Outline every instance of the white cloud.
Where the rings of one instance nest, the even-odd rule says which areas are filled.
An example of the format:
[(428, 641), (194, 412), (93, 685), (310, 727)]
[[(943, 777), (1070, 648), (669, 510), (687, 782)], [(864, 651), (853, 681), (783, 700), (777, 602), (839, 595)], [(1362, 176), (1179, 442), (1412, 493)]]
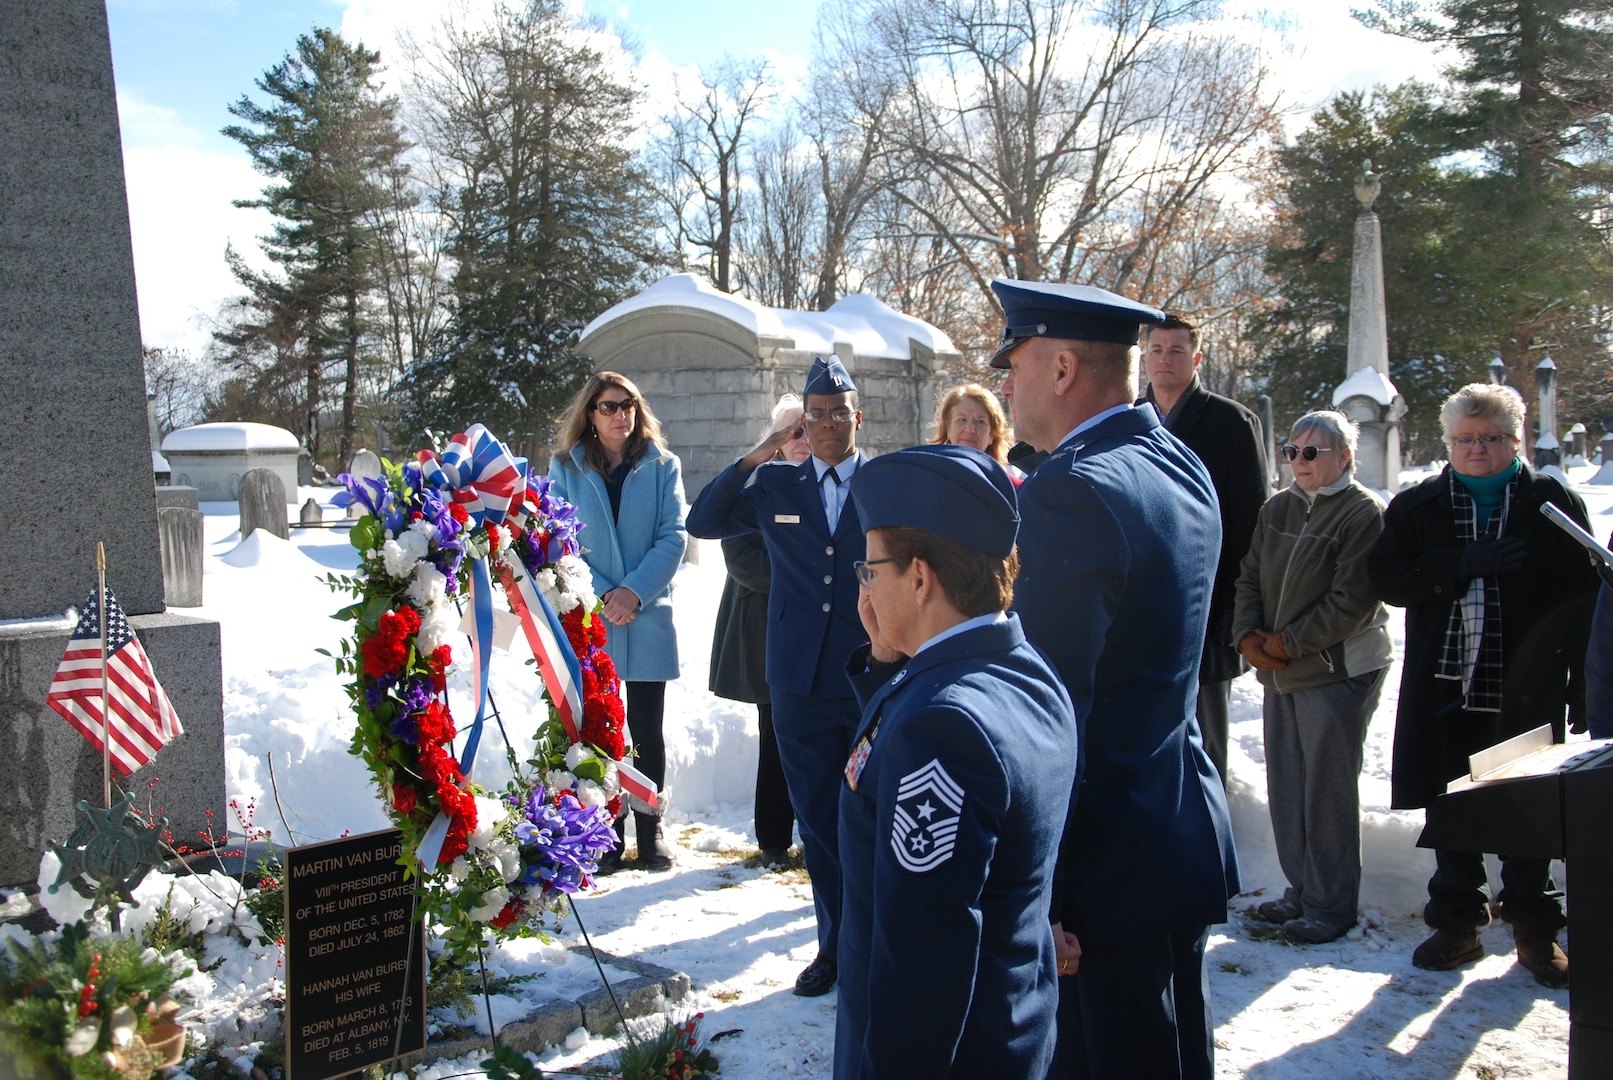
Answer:
[(265, 211), (235, 208), (231, 200), (255, 196), (264, 180), (253, 170), (243, 150), (230, 153), (209, 149), (209, 134), (185, 126), (174, 112), (119, 93), (119, 106), (134, 258), (143, 338), (146, 344), (180, 346), (199, 353), (210, 339), (204, 320), (215, 313), (221, 301), (240, 292), (223, 259), (226, 242), (249, 256), (257, 255), (256, 236), (269, 230), (270, 218)]

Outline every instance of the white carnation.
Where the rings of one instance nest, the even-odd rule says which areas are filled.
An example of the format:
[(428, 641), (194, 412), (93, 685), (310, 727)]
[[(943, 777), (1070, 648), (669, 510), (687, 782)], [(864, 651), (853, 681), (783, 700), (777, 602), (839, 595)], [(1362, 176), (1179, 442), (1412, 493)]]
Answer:
[(548, 775), (546, 782), (550, 793), (567, 791), (572, 789), (576, 782), (576, 778), (572, 773), (562, 770), (552, 770)]
[(437, 538), (439, 531), (433, 523), (423, 518), (412, 523), (406, 532), (423, 538), (429, 548), (429, 544)]
[(586, 760), (591, 760), (594, 756), (591, 750), (582, 743), (574, 743), (569, 746), (564, 759), (569, 769), (575, 770), (579, 764)]
[(470, 871), (470, 867), (465, 858), (462, 856), (455, 859), (449, 866), (449, 874), (452, 880), (459, 882), (465, 880)]
[(487, 922), (496, 917), (508, 903), (510, 896), (508, 889), (500, 884), (488, 890), (482, 894), (480, 905), (469, 912), (467, 917), (476, 922)]
[(428, 655), (441, 645), (450, 644), (459, 624), (458, 615), (450, 605), (445, 602), (438, 602), (422, 608), (422, 625), (417, 637), (417, 651), (424, 655)]
[(621, 792), (621, 787), (618, 768), (616, 764), (606, 758), (605, 775), (601, 785), (608, 797), (613, 797)]
[(407, 594), (415, 603), (417, 607), (423, 609), (428, 605), (441, 603), (446, 597), (446, 577), (433, 563), (421, 562), (414, 565), (414, 578), (407, 590)]
[(502, 800), (477, 795), (474, 799), (477, 821), (476, 828), (469, 833), (467, 839), (470, 848), (474, 850), (487, 847), (493, 839), (499, 827), (508, 815), (508, 808)]
[(591, 780), (584, 779), (577, 781), (576, 797), (583, 806), (596, 807), (607, 805), (609, 799), (599, 784)]

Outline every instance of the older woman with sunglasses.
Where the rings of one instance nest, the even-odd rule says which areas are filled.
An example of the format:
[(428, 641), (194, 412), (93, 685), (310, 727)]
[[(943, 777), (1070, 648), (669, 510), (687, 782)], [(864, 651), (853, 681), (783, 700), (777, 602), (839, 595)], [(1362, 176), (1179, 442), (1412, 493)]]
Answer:
[[(1519, 456), (1525, 417), (1524, 402), (1512, 388), (1471, 383), (1448, 398), (1440, 413), (1451, 462), (1440, 474), (1396, 495), (1385, 514), (1385, 529), (1368, 561), (1372, 580), (1384, 602), (1405, 608), (1405, 650), (1393, 755), (1392, 804), (1395, 808), (1425, 808), (1452, 780), (1469, 773), (1469, 754), (1547, 723), (1563, 742), (1565, 721), (1583, 717), (1586, 637), (1598, 580), (1583, 551), (1539, 512), (1543, 503), (1552, 502), (1585, 528), (1586, 507), (1579, 497), (1551, 476), (1534, 472)], [(1438, 850), (1424, 920), (1435, 932), (1414, 950), (1414, 966), (1451, 971), (1484, 955), (1478, 931), (1491, 920), (1484, 856), (1479, 853)], [(1543, 985), (1560, 988), (1568, 983), (1568, 960), (1554, 939), (1565, 921), (1561, 894), (1553, 884), (1547, 859), (1503, 857), (1497, 913), (1512, 924), (1519, 962)]]
[(1233, 637), (1265, 688), (1264, 730), (1269, 808), (1281, 867), (1289, 884), (1283, 897), (1259, 904), (1256, 915), (1282, 926), (1288, 941), (1319, 944), (1344, 936), (1356, 923), (1361, 873), (1358, 787), (1365, 735), (1392, 658), (1386, 612), (1367, 578), (1367, 557), (1382, 529), (1383, 502), (1353, 478), (1357, 426), (1338, 412), (1318, 410), (1297, 420), (1283, 449), (1294, 470), (1294, 485), (1270, 498), (1261, 509), (1236, 587)]
[[(608, 651), (626, 688), (626, 715), (639, 769), (659, 785), (665, 781), (665, 747), (662, 729), (666, 682), (679, 676), (679, 664), (671, 601), (671, 582), (685, 551), (685, 507), (679, 459), (666, 448), (657, 419), (635, 384), (620, 373), (600, 370), (584, 383), (561, 422), (560, 441), (550, 471), (555, 493), (577, 507), (578, 517), (587, 527), (580, 538), (596, 594), (602, 599)], [(656, 814), (634, 813), (640, 864), (651, 871), (667, 870), (675, 863)], [(620, 849), (600, 860), (600, 873), (611, 873), (622, 865)]]

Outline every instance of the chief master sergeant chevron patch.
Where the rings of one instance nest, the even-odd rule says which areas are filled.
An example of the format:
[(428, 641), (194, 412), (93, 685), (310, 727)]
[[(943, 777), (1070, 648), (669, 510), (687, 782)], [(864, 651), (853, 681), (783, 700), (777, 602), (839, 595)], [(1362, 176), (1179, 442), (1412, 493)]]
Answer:
[(898, 861), (906, 870), (916, 873), (928, 872), (944, 863), (953, 853), (965, 791), (948, 775), (937, 758), (902, 778), (897, 791), (891, 843)]

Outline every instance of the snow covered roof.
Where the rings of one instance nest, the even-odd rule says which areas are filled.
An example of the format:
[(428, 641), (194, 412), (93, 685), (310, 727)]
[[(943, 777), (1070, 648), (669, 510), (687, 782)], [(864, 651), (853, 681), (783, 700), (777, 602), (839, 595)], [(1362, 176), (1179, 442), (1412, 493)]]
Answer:
[(870, 295), (849, 294), (823, 312), (766, 307), (744, 297), (721, 292), (706, 279), (687, 273), (666, 276), (640, 293), (608, 309), (587, 326), (582, 335), (585, 340), (610, 323), (636, 313), (659, 308), (681, 308), (697, 310), (735, 323), (761, 338), (790, 340), (792, 349), (825, 354), (832, 352), (836, 343), (850, 344), (855, 356), (910, 359), (914, 340), (935, 354), (958, 352), (946, 333), (919, 319), (896, 311)]
[(1372, 366), (1362, 366), (1334, 390), (1332, 398), (1333, 407), (1337, 407), (1351, 397), (1364, 396), (1386, 407), (1393, 404), (1399, 393), (1387, 376)]
[(212, 422), (175, 430), (164, 438), (161, 448), (164, 453), (192, 451), (297, 451), (300, 446), (299, 440), (291, 431), (275, 426), (253, 422)]

